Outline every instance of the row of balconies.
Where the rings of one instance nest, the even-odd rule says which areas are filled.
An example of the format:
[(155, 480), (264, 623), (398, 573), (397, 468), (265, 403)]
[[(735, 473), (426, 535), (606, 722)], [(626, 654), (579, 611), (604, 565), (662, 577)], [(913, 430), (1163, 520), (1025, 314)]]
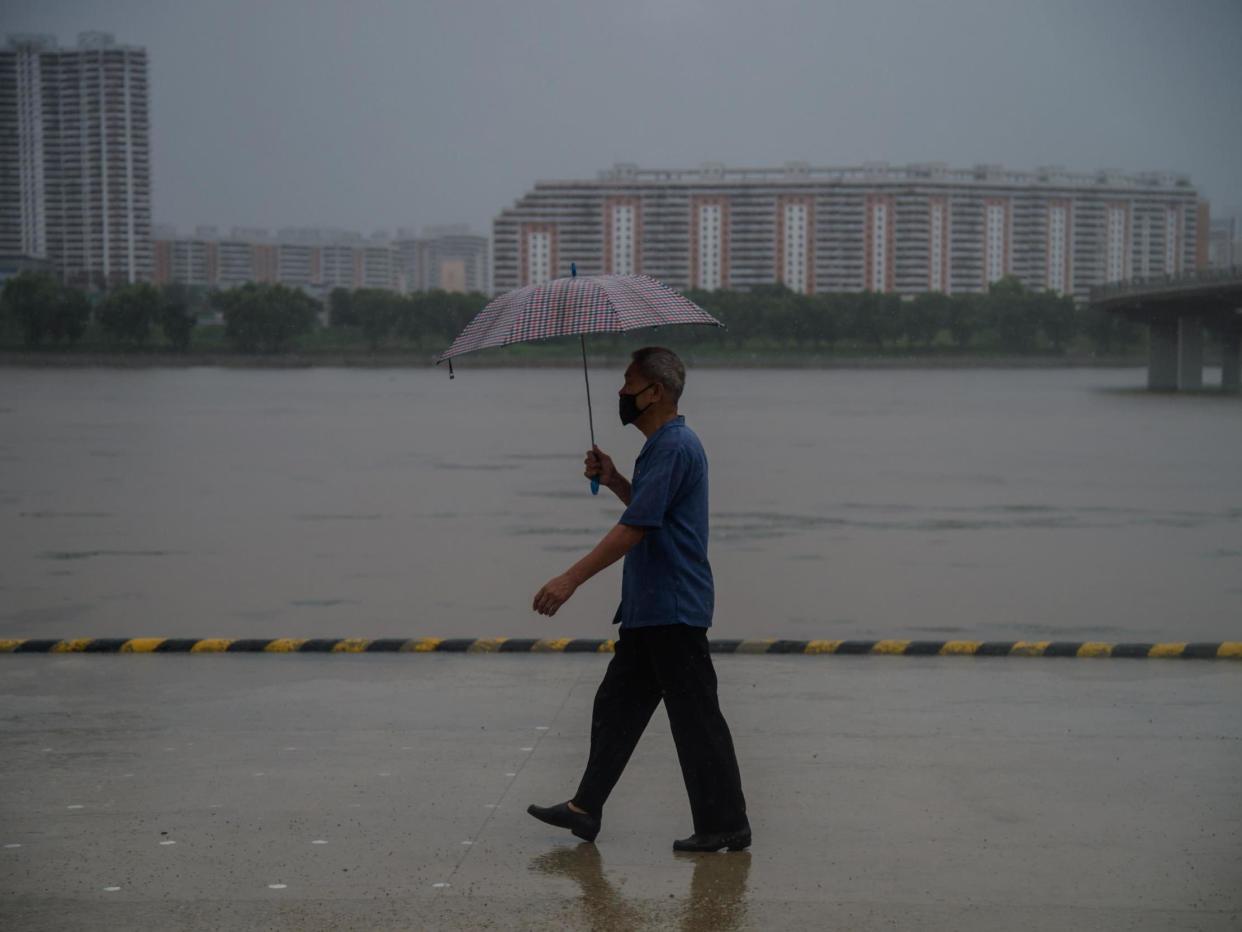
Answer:
[[(818, 221), (813, 228), (817, 238), (835, 235), (858, 236), (866, 225), (862, 218), (826, 218)], [(744, 222), (735, 213), (728, 230), (734, 238), (747, 235), (774, 236), (779, 223), (775, 218)], [(1010, 224), (1011, 234), (1018, 239), (1041, 239), (1047, 234), (1048, 224), (1043, 217), (1034, 217)], [(981, 218), (957, 216), (950, 219), (950, 239), (971, 238), (981, 236), (984, 228)], [(561, 238), (576, 237), (589, 239), (603, 236), (599, 221), (556, 223)], [(897, 220), (898, 236), (930, 236), (930, 225), (924, 216), (908, 221)], [(1106, 223), (1085, 217), (1070, 224), (1076, 232), (1097, 232), (1106, 229)], [(658, 225), (666, 233), (685, 235), (692, 225), (688, 221), (678, 222), (668, 221)], [(498, 222), (495, 229), (498, 241), (504, 236), (504, 227)], [(1143, 225), (1132, 223), (1132, 234), (1137, 237)], [(1152, 234), (1163, 233), (1163, 223), (1153, 225)], [(648, 233), (657, 225), (646, 222), (643, 233)], [(1187, 231), (1191, 231), (1190, 225), (1184, 225)]]
[[(990, 192), (941, 190), (897, 193), (882, 188), (862, 189), (848, 194), (821, 192), (813, 192), (817, 208), (825, 201), (829, 206), (861, 208), (865, 197), (870, 194), (894, 195), (899, 210), (922, 202), (929, 197), (949, 197), (951, 206), (964, 204), (974, 207), (990, 196), (1008, 199), (1017, 207), (1034, 210), (1041, 209), (1050, 201), (1068, 199), (1080, 206), (1093, 203), (1101, 204), (1114, 198), (1095, 191), (1068, 191), (1061, 195), (1054, 192), (1004, 191)], [(597, 211), (604, 198), (610, 196), (609, 191), (569, 192), (561, 196), (541, 191), (524, 199), (502, 213), (501, 217), (516, 217), (532, 212), (544, 213), (549, 210)], [(733, 208), (758, 202), (774, 204), (777, 198), (789, 192), (781, 189), (759, 192), (744, 192), (722, 189), (719, 195), (728, 198)], [(1170, 203), (1193, 203), (1194, 195), (1178, 192), (1127, 192), (1128, 201), (1160, 205)], [(666, 195), (658, 199), (663, 209), (679, 209), (694, 196), (703, 196), (704, 192), (696, 190)], [(648, 209), (654, 199), (650, 193), (637, 192)]]

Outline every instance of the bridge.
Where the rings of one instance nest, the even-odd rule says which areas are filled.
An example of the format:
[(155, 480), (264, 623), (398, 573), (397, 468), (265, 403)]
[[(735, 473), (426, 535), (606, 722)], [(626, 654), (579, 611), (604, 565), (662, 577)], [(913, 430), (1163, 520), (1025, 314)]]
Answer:
[(1204, 329), (1219, 337), (1222, 351), (1221, 391), (1232, 394), (1242, 393), (1240, 370), (1242, 363), (1242, 265), (1229, 268), (1198, 271), (1181, 275), (1140, 278), (1095, 287), (1091, 290), (1089, 304), (1094, 308), (1119, 314), (1150, 327), (1148, 388), (1157, 391), (1197, 391), (1203, 388)]

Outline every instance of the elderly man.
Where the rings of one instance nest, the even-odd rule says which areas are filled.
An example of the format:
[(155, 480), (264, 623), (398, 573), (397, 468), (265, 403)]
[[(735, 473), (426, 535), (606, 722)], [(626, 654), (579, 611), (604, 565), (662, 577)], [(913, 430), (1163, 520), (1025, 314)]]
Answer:
[(707, 556), (708, 526), (708, 472), (704, 449), (677, 409), (685, 378), (684, 366), (674, 352), (657, 346), (635, 351), (618, 394), (622, 425), (634, 424), (646, 437), (630, 482), (617, 471), (611, 459), (596, 447), (586, 454), (586, 477), (599, 479), (627, 506), (618, 522), (589, 554), (540, 589), (532, 607), (541, 614), (553, 616), (582, 583), (624, 556), (621, 603), (612, 622), (620, 624), (616, 650), (594, 700), (589, 757), (578, 791), (571, 800), (549, 807), (529, 806), (528, 812), (544, 822), (570, 830), (577, 837), (593, 842), (600, 829), (602, 810), (660, 700), (665, 703), (692, 812), (694, 834), (673, 844), (677, 851), (742, 850), (752, 842), (731, 734), (720, 710), (707, 637), (714, 606), (713, 578)]

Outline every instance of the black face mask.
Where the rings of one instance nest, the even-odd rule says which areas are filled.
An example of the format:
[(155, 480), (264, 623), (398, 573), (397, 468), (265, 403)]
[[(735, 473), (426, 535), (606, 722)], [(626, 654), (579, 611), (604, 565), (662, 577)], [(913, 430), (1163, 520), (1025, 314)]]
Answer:
[(619, 414), (622, 425), (627, 426), (633, 422), (652, 405), (650, 404), (640, 410), (637, 406), (636, 398), (655, 384), (651, 382), (648, 386), (632, 394), (619, 394)]

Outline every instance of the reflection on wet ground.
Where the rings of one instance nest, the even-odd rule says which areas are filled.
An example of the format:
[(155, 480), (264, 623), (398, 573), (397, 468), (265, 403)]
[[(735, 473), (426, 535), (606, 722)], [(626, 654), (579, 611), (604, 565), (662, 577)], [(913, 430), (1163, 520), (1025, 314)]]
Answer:
[(1237, 929), (1242, 871), (1237, 775), (1242, 769), (1242, 676), (1222, 666), (1153, 661), (949, 662), (931, 657), (833, 662), (771, 655), (722, 656), (717, 667), (758, 841), (752, 852), (677, 856), (668, 844), (690, 814), (666, 716), (656, 715), (610, 805), (604, 843), (576, 847), (531, 821), (523, 803), (562, 790), (582, 765), (591, 723), (591, 698), (608, 660), (587, 654), (294, 654), (8, 655), (0, 665), (0, 928), (37, 932), (66, 929), (459, 930), (505, 929), (694, 930), (1002, 930)]
[[(537, 875), (565, 877), (579, 886), (581, 917), (593, 932), (616, 932), (628, 930), (677, 928), (683, 932), (728, 932), (742, 928), (747, 918), (746, 899), (751, 860), (750, 851), (712, 853), (675, 853), (676, 860), (693, 862), (693, 873), (686, 896), (674, 904), (656, 906), (639, 891), (625, 891), (632, 895), (628, 898), (606, 876), (600, 850), (593, 844), (586, 843), (571, 847), (559, 847), (531, 859), (529, 870)], [(670, 914), (676, 915), (675, 924), (669, 922)]]

